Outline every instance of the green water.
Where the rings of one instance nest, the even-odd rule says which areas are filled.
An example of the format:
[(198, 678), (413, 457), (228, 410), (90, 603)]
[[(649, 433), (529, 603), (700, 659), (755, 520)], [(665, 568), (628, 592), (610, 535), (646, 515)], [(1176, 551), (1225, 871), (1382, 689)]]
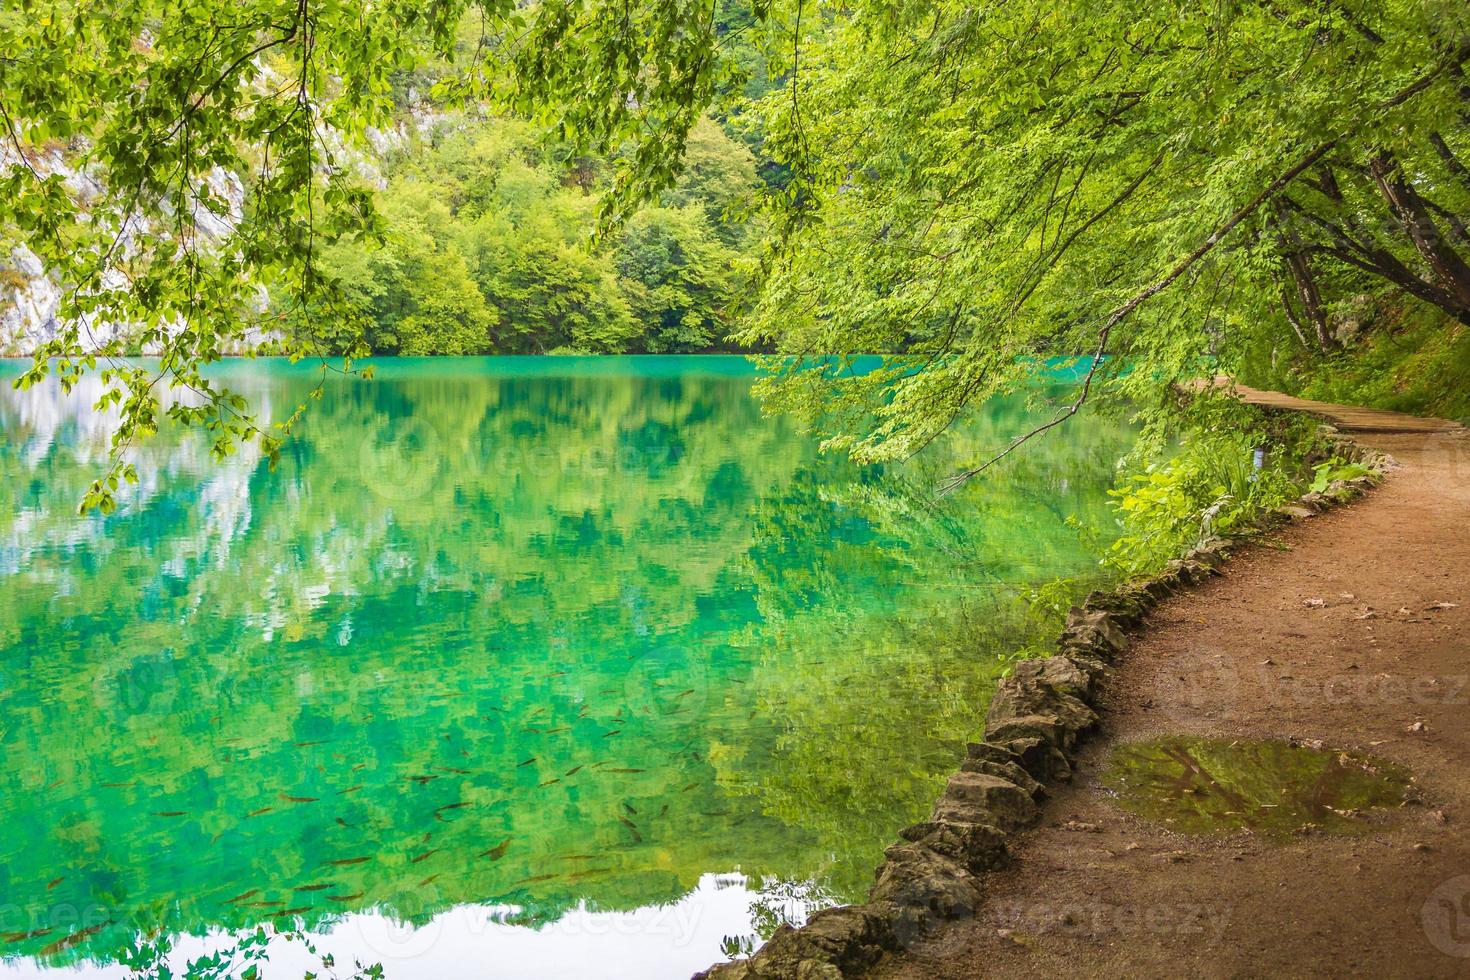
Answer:
[(1380, 825), (1382, 817), (1406, 803), (1410, 786), (1409, 773), (1394, 764), (1350, 753), (1312, 748), (1272, 739), (1208, 739), (1173, 736), (1122, 745), (1113, 752), (1105, 779), (1122, 807), (1181, 832), (1207, 834), (1246, 830), (1281, 840), (1303, 832), (1358, 835)]
[[(675, 976), (719, 958), (721, 937), (768, 930), (774, 915), (860, 897), (894, 832), (924, 813), (980, 723), (999, 658), (1027, 636), (1016, 589), (1096, 567), (1065, 518), (1107, 527), (1103, 489), (1130, 434), (1119, 425), (1082, 417), (961, 492), (936, 503), (933, 481), (1009, 438), (1036, 415), (1019, 400), (988, 405), (958, 434), (905, 465), (864, 468), (824, 455), (786, 420), (764, 418), (748, 391), (752, 371), (738, 358), (404, 360), (379, 364), (377, 380), (330, 379), (273, 473), (250, 450), (214, 464), (199, 437), (165, 432), (138, 456), (141, 481), (112, 516), (76, 516), (75, 506), (104, 463), (106, 427), (85, 410), (98, 392), (2, 391), (0, 405), (0, 965), (19, 976), (66, 964), (121, 977), (120, 949), (140, 938), (230, 937), (259, 924), (335, 937), (341, 953), (383, 959), (352, 922), (390, 922), (405, 949), (431, 924), (448, 938), (422, 955), (389, 950), (388, 976)], [(680, 941), (633, 927), (615, 943), (579, 934), (571, 962), (551, 968), (553, 924), (662, 908), (692, 909), (706, 917)], [(274, 418), (287, 416), (317, 380), (312, 368), (256, 361), (219, 370)], [(473, 928), (441, 924), (478, 908)]]

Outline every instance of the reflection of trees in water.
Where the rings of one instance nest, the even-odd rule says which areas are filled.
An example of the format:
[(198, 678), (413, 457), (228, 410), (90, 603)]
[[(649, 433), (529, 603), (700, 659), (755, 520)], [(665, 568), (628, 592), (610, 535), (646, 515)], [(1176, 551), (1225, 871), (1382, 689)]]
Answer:
[(1408, 775), (1394, 766), (1345, 753), (1317, 750), (1273, 740), (1221, 740), (1173, 737), (1121, 746), (1114, 754), (1107, 778), (1125, 807), (1187, 833), (1248, 829), (1272, 835), (1287, 835), (1309, 826), (1336, 833), (1362, 832), (1372, 825), (1362, 820), (1362, 812), (1374, 807), (1397, 807), (1404, 801)]
[[(248, 457), (215, 468), (196, 443), (165, 432), (142, 461), (143, 489), (114, 515), (76, 518), (73, 506), (94, 474), (83, 428), (26, 409), (46, 388), (0, 396), (0, 493), (3, 669), (0, 802), (9, 831), (0, 852), (8, 896), (31, 909), (100, 905), (114, 922), (60, 956), (104, 954), (136, 928), (239, 927), (291, 911), (311, 922), (374, 905), (418, 922), (455, 901), (495, 901), (522, 906), (527, 923), (547, 922), (582, 898), (601, 908), (627, 908), (678, 897), (705, 871), (732, 867), (801, 880), (827, 875), (844, 896), (953, 761), (956, 743), (975, 728), (994, 670), (992, 635), (1011, 626), (1012, 599), (993, 583), (1075, 571), (1081, 556), (1046, 511), (1057, 489), (1032, 495), (1027, 481), (1075, 469), (1078, 502), (1097, 472), (1060, 448), (1030, 470), (934, 505), (922, 467), (949, 468), (941, 458), (886, 472), (817, 457), (810, 442), (779, 421), (762, 420), (741, 379), (490, 377), (445, 368), (402, 381), (334, 382), (303, 423), (275, 474)], [(291, 406), (310, 381), (267, 372), (257, 382), (278, 406)], [(67, 933), (60, 922), (51, 935), (19, 940), (4, 952), (33, 954)]]
[[(1004, 668), (1003, 655), (1040, 638), (1019, 596), (1024, 587), (1062, 575), (1089, 575), (1082, 547), (1058, 512), (1100, 529), (1107, 523), (1103, 491), (1126, 438), (1125, 430), (1094, 427), (1036, 447), (1014, 465), (941, 500), (934, 497), (935, 474), (953, 472), (954, 460), (929, 458), (899, 473), (870, 472), (852, 481), (829, 486), (800, 472), (781, 496), (766, 499), (758, 506), (756, 540), (746, 559), (758, 593), (761, 618), (750, 630), (762, 708), (780, 727), (775, 741), (747, 743), (721, 767), (721, 784), (759, 799), (764, 811), (816, 836), (815, 852), (831, 855), (830, 881), (840, 897), (850, 900), (864, 895), (883, 848), (902, 826), (924, 817), (967, 742), (979, 732), (994, 681)], [(963, 431), (961, 438), (982, 446), (1019, 423), (1007, 405)], [(1097, 466), (1099, 450), (1109, 463)]]

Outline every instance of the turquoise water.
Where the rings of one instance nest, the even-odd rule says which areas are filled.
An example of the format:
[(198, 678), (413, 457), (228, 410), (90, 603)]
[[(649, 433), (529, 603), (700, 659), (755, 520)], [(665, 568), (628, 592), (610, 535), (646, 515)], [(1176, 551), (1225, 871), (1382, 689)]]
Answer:
[[(902, 466), (863, 467), (826, 455), (785, 419), (764, 418), (748, 391), (753, 371), (740, 357), (408, 360), (378, 363), (376, 380), (331, 377), (272, 473), (250, 448), (217, 464), (198, 435), (164, 432), (136, 456), (141, 478), (112, 515), (77, 516), (76, 504), (105, 463), (107, 424), (88, 411), (95, 389), (64, 398), (53, 385), (0, 397), (0, 821), (0, 975), (126, 975), (224, 950), (239, 975), (255, 953), (240, 942), (263, 926), (271, 975), (300, 976), (330, 950), (343, 977), (354, 958), (396, 977), (683, 976), (813, 907), (862, 897), (884, 845), (925, 811), (976, 731), (1001, 658), (1028, 635), (1017, 591), (1097, 566), (1065, 519), (1107, 528), (1103, 491), (1131, 434), (1118, 424), (1082, 417), (961, 492), (936, 502), (935, 481), (1018, 433), (1036, 413), (1017, 400), (988, 404), (956, 435)], [(239, 361), (218, 370), (274, 419), (288, 416), (317, 380), (311, 365)]]

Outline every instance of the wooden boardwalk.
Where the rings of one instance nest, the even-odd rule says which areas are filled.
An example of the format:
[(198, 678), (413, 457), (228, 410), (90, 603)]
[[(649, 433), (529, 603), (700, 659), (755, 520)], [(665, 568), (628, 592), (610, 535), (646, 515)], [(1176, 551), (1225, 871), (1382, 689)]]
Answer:
[[(1402, 413), (1369, 408), (1334, 404), (1298, 398), (1277, 392), (1259, 390), (1235, 383), (1233, 389), (1242, 400), (1250, 404), (1300, 411), (1322, 418), (1345, 432), (1431, 433), (1464, 431), (1465, 427), (1460, 422), (1436, 418), (1419, 417)], [(1231, 387), (1231, 379), (1219, 376), (1213, 383), (1220, 387)]]

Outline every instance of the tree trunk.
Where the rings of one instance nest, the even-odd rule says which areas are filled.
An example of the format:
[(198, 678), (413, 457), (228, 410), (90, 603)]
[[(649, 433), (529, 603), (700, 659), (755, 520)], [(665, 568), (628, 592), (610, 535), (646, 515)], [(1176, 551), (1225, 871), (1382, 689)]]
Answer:
[(1289, 324), (1304, 349), (1311, 350), (1312, 346), (1308, 340), (1302, 324), (1294, 308), (1291, 293), (1291, 287), (1284, 277), (1282, 278), (1281, 302)]
[(1429, 265), (1435, 279), (1463, 307), (1470, 308), (1470, 267), (1445, 240), (1416, 191), (1404, 178), (1402, 171), (1387, 153), (1377, 153), (1370, 162), (1370, 171), (1380, 191), (1416, 249)]
[[(1315, 336), (1318, 349), (1323, 353), (1328, 353), (1340, 347), (1330, 331), (1322, 298), (1312, 266), (1304, 244), (1281, 212), (1279, 206), (1272, 220), (1276, 231), (1278, 243), (1307, 320)], [(1296, 321), (1291, 303), (1287, 303), (1287, 312), (1299, 334), (1304, 333)]]

